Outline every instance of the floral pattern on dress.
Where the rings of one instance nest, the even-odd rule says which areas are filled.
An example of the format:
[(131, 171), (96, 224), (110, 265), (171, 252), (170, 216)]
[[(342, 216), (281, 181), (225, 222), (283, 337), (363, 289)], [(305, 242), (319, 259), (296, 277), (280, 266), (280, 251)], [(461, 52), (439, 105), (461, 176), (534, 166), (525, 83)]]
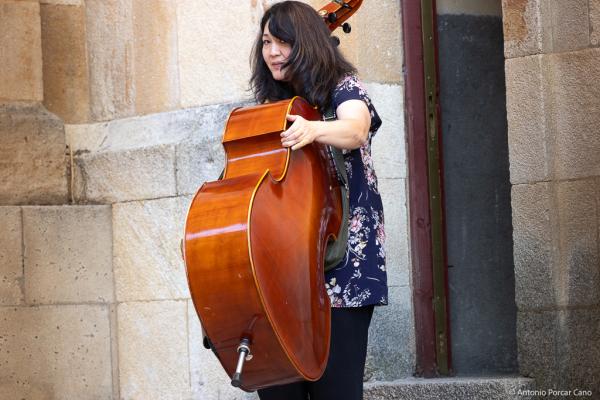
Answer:
[(349, 197), (348, 245), (344, 261), (326, 273), (326, 282), (325, 287), (333, 307), (360, 307), (370, 305), (383, 305), (388, 303), (388, 293), (385, 260), (385, 237), (383, 207), (377, 185), (377, 180), (371, 154), (371, 142), (381, 124), (381, 120), (361, 83), (355, 75), (347, 75), (340, 81), (333, 94), (333, 110), (345, 101), (355, 99), (364, 101), (368, 108), (371, 116), (371, 126), (367, 142), (358, 149), (343, 151), (348, 178)]

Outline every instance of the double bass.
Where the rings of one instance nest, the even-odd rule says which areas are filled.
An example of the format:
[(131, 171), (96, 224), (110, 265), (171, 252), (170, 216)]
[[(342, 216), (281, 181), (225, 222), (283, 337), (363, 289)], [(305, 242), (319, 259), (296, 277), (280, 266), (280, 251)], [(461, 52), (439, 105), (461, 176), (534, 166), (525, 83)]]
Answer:
[[(323, 262), (328, 242), (335, 239), (342, 223), (342, 199), (336, 172), (327, 146), (316, 142), (294, 151), (281, 145), (280, 133), (288, 127), (287, 114), (301, 115), (307, 120), (321, 120), (319, 112), (304, 99), (297, 98), (232, 110), (226, 124), (222, 141), (226, 156), (226, 164), (221, 180), (203, 183), (193, 198), (187, 215), (182, 249), (191, 296), (205, 335), (205, 345), (212, 349), (235, 386), (247, 391), (304, 380), (316, 381), (324, 372), (329, 353), (330, 331), (330, 304), (325, 288)], [(337, 0), (327, 4), (318, 12), (332, 31), (343, 24), (344, 31), (349, 33), (350, 27), (345, 21), (361, 5), (362, 0), (345, 2)]]

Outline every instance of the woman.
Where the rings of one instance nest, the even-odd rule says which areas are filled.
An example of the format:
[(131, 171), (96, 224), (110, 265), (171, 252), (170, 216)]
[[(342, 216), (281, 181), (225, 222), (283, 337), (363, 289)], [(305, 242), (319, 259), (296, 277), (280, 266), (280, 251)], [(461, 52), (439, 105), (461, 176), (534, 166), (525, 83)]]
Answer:
[(381, 120), (355, 74), (356, 70), (342, 55), (330, 35), (330, 31), (316, 11), (306, 4), (295, 1), (285, 1), (274, 5), (267, 10), (261, 21), (259, 37), (253, 50), (251, 86), (257, 101), (261, 103), (290, 98), (296, 95), (303, 97), (318, 107), (322, 114), (332, 110), (335, 118), (331, 121), (308, 121), (297, 115), (288, 115), (291, 126), (281, 134), (282, 145), (296, 150), (315, 141), (343, 149), (349, 184), (350, 213), (348, 247), (345, 259), (326, 274), (326, 288), (332, 304), (331, 342), (329, 359), (323, 377), (316, 382), (302, 382), (279, 386), (258, 391), (261, 400), (307, 400), (362, 399), (364, 370), (369, 326), (374, 306), (387, 304), (387, 285), (384, 248), (383, 209), (371, 158), (371, 140), (381, 124)]

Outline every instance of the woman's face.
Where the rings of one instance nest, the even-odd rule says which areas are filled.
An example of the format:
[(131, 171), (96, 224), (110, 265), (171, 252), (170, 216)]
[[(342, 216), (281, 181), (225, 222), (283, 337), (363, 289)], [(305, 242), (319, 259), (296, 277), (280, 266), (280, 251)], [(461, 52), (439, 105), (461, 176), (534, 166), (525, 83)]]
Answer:
[(291, 45), (271, 35), (269, 28), (269, 21), (265, 25), (262, 37), (263, 43), (262, 54), (263, 58), (271, 72), (274, 79), (280, 81), (285, 80), (285, 73), (288, 68), (282, 68), (289, 56), (292, 50)]

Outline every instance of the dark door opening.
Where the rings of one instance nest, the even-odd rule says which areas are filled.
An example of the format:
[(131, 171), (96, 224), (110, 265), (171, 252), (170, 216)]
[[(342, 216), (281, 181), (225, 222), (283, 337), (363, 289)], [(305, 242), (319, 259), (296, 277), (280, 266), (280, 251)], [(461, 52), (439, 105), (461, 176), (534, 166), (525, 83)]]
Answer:
[(507, 128), (506, 116), (502, 16), (455, 14), (445, 14), (438, 12), (437, 23), (442, 146), (447, 250), (451, 349), (453, 371), (458, 375), (517, 373), (516, 314)]

